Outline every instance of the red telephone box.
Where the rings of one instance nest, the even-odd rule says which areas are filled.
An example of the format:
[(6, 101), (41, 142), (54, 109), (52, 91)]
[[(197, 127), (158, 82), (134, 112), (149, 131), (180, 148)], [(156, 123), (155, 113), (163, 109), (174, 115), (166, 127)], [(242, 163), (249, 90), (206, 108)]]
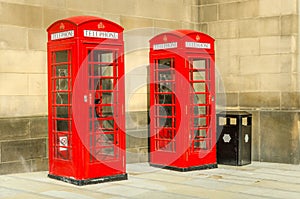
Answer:
[(125, 140), (124, 81), (124, 61), (123, 28), (113, 22), (100, 18), (88, 16), (80, 16), (59, 20), (52, 24), (48, 29), (48, 100), (49, 122), (49, 177), (72, 183), (78, 185), (82, 185), (107, 181), (127, 179), (125, 153)]
[(216, 154), (216, 136), (215, 113), (215, 92), (214, 39), (204, 33), (188, 30), (177, 30), (159, 34), (150, 40), (150, 147), (150, 165), (181, 171), (184, 171), (207, 168), (213, 168), (217, 167)]

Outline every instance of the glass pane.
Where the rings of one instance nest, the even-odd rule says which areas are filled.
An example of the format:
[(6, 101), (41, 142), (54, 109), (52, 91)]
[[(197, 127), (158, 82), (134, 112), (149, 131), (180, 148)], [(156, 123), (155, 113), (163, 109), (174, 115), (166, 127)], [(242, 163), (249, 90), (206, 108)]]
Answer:
[(201, 82), (202, 83), (193, 83), (193, 87), (195, 92), (206, 92), (206, 84)]
[(206, 104), (207, 103), (206, 101), (207, 97), (206, 99), (206, 94), (194, 94), (194, 104)]
[(68, 90), (68, 82), (69, 80), (65, 78), (66, 79), (57, 79), (56, 82), (56, 90), (64, 90), (64, 91)]
[(205, 72), (206, 73), (205, 71), (193, 71), (193, 75), (192, 80), (197, 80), (195, 81), (200, 80), (206, 80)]
[(173, 104), (173, 100), (172, 99), (173, 95), (171, 94), (160, 94), (158, 95), (158, 99), (157, 103), (160, 104)]
[(100, 122), (102, 122), (102, 129), (103, 127), (105, 131), (113, 131), (114, 125), (114, 120), (105, 120)]
[(68, 93), (57, 92), (56, 95), (56, 104), (69, 104), (69, 102)]
[(159, 63), (158, 68), (159, 69), (169, 69), (173, 67), (172, 65), (171, 67), (172, 59), (170, 58), (166, 59), (162, 59), (158, 60), (158, 65)]
[(56, 113), (56, 117), (61, 118), (68, 118), (69, 117), (68, 108), (67, 106), (64, 106), (60, 107), (56, 107), (57, 112)]
[(206, 127), (207, 126), (206, 122), (206, 118), (194, 118), (194, 127)]
[(194, 114), (195, 116), (200, 115), (206, 115), (207, 114), (207, 110), (206, 106), (195, 106), (194, 109)]
[(198, 60), (193, 60), (192, 65), (193, 63), (193, 68), (196, 69), (206, 69), (206, 60), (200, 59)]
[(55, 63), (68, 62), (68, 51), (66, 50), (62, 51), (59, 51), (55, 52)]
[(157, 108), (159, 108), (159, 110), (158, 115), (161, 116), (172, 116), (173, 106), (161, 106)]
[(113, 90), (113, 80), (111, 79), (100, 79), (98, 84), (100, 84), (99, 89), (102, 90)]
[(69, 121), (63, 120), (56, 120), (56, 130), (59, 131), (68, 131), (69, 129)]
[(199, 139), (197, 138), (195, 137), (203, 137), (201, 138), (208, 136), (206, 134), (206, 130), (204, 129), (198, 129), (194, 130), (194, 135), (195, 139)]

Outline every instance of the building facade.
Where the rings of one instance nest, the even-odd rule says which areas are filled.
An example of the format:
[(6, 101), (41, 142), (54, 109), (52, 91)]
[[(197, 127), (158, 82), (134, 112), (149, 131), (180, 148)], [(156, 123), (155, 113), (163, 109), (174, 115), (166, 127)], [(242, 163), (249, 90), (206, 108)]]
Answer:
[(48, 169), (47, 148), (47, 48), (47, 27), (58, 19), (81, 15), (90, 15), (102, 17), (117, 23), (124, 27), (125, 43), (125, 52), (127, 116), (127, 162), (148, 162), (148, 96), (147, 73), (149, 45), (148, 40), (158, 33), (172, 29), (194, 29), (208, 34), (216, 39), (216, 56), (217, 94), (218, 110), (245, 110), (253, 114), (252, 131), (252, 160), (296, 164), (300, 164), (300, 104), (299, 21), (299, 0), (293, 0), (107, 0), (0, 0), (0, 174), (44, 170)]

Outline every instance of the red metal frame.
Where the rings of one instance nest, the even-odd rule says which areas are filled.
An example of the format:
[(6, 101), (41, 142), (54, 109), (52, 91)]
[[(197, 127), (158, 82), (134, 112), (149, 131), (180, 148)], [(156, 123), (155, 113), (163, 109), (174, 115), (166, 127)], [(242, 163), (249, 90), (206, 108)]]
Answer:
[[(216, 154), (215, 99), (214, 39), (207, 35), (200, 32), (188, 30), (177, 30), (159, 34), (150, 40), (150, 116), (151, 120), (150, 127), (150, 165), (183, 171), (196, 169), (217, 167)], [(163, 86), (165, 90), (161, 89)]]
[(127, 179), (125, 153), (125, 143), (124, 82), (124, 55), (123, 28), (110, 21), (95, 17), (81, 16), (60, 20), (52, 24), (48, 29), (48, 95), (49, 129), (49, 177), (80, 185), (115, 180)]

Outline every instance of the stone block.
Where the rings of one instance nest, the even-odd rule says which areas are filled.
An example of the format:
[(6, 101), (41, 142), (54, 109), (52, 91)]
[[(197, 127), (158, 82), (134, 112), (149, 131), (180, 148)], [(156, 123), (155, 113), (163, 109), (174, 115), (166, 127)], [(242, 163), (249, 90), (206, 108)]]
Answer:
[[(194, 29), (204, 33), (209, 34), (209, 33), (208, 29), (209, 31), (208, 24), (209, 23), (201, 23), (199, 24), (192, 24), (194, 25), (190, 28), (188, 29)], [(183, 28), (185, 28), (184, 25)]]
[(299, 3), (298, 0), (280, 0), (281, 2), (281, 15), (290, 14), (297, 14), (297, 3), (299, 7)]
[(126, 128), (127, 130), (136, 129), (138, 128), (137, 118), (137, 114), (136, 116), (135, 112), (126, 112)]
[(31, 167), (31, 161), (29, 160), (22, 160), (24, 161), (13, 162), (1, 163), (0, 166), (0, 175), (15, 173), (19, 173), (30, 172), (31, 170), (30, 165)]
[(46, 96), (48, 92), (47, 89), (47, 75), (45, 74), (29, 74), (28, 77), (28, 95), (44, 95)]
[(238, 4), (238, 17), (239, 19), (250, 18), (254, 18), (258, 16), (259, 16), (259, 1), (261, 0), (249, 0), (247, 1), (239, 1)]
[(250, 112), (252, 115), (252, 123), (251, 128), (252, 138), (251, 157), (252, 161), (260, 161), (261, 149), (260, 147), (261, 143), (261, 139), (260, 124), (260, 112), (258, 111), (248, 111), (247, 109), (247, 112)]
[(30, 137), (33, 138), (47, 138), (48, 136), (48, 117), (33, 117), (31, 118), (30, 119)]
[(281, 17), (281, 34), (284, 35), (292, 35), (298, 33), (298, 20), (299, 20), (297, 15), (284, 15), (282, 16)]
[(241, 76), (227, 75), (222, 77), (223, 83), (222, 81), (224, 88), (224, 92), (236, 92), (241, 90), (241, 84), (242, 78)]
[(42, 51), (33, 51), (11, 50), (0, 50), (0, 73), (39, 73), (46, 74), (47, 72), (47, 56), (46, 52)]
[(233, 2), (235, 3), (230, 3), (220, 4), (219, 7), (219, 19), (222, 20), (227, 20), (238, 19), (238, 4), (240, 3), (236, 2)]
[(66, 8), (66, 0), (45, 0), (41, 1), (41, 2), (44, 7), (53, 7), (62, 8)]
[(0, 88), (0, 95), (27, 95), (28, 93), (28, 75), (26, 74), (8, 73), (0, 73), (0, 85), (2, 85)]
[[(154, 0), (150, 1), (144, 0), (143, 1), (139, 1), (133, 2), (138, 7), (134, 7), (136, 15), (139, 16), (143, 16), (148, 18), (167, 19), (171, 20), (175, 20), (175, 21), (184, 19), (186, 13), (182, 12), (183, 4), (183, 2), (182, 1), (166, 0), (163, 1), (159, 0)], [(131, 12), (128, 14), (132, 15), (132, 11), (133, 3), (131, 6), (127, 1), (123, 1), (130, 6), (129, 7), (127, 11), (127, 12)], [(115, 5), (111, 5), (114, 6), (115, 8)]]
[(236, 2), (241, 0), (198, 0), (198, 2), (200, 5), (213, 4), (225, 3), (232, 2)]
[(130, 148), (128, 149), (127, 147), (126, 152), (126, 161), (127, 165), (129, 163), (138, 163), (139, 161), (139, 153), (138, 155), (139, 149), (137, 148)]
[[(259, 12), (260, 16), (278, 16), (286, 14), (296, 14), (297, 12), (297, 0), (275, 0), (277, 1), (269, 0), (260, 0), (259, 3)], [(272, 9), (269, 8), (272, 7)]]
[(148, 97), (147, 94), (143, 94), (135, 93), (134, 94), (130, 94), (127, 105), (127, 109), (130, 111), (146, 111), (148, 107), (147, 100)]
[(292, 92), (286, 91), (288, 92), (282, 92), (281, 95), (281, 109), (300, 109), (300, 92)]
[(258, 55), (259, 53), (259, 38), (240, 38), (242, 39), (238, 39), (238, 48), (239, 54), (240, 56), (249, 55)]
[(46, 157), (47, 152), (46, 151), (46, 139), (31, 139), (33, 140), (29, 140), (11, 141), (3, 142), (1, 145), (1, 154), (2, 162), (20, 161), (24, 161), (37, 158), (41, 158)]
[(271, 0), (259, 0), (259, 15), (262, 16), (279, 16), (281, 13), (281, 0), (275, 0), (277, 1)]
[(14, 4), (22, 4), (31, 5), (35, 5), (37, 6), (42, 5), (41, 2), (41, 0), (1, 0), (1, 2), (4, 2)]
[(296, 38), (293, 36), (274, 36), (270, 37), (261, 37), (260, 40), (260, 54), (270, 54), (289, 53), (294, 53), (296, 50)]
[[(1, 8), (0, 17), (0, 24), (7, 24), (26, 27), (33, 28), (41, 28), (42, 26), (42, 21), (43, 17), (42, 12), (42, 7), (28, 5), (14, 4), (10, 3), (0, 2), (0, 10)], [(17, 37), (13, 37), (11, 38), (17, 39)]]
[(26, 49), (27, 47), (27, 29), (14, 26), (10, 26), (2, 25), (0, 31), (0, 50), (3, 49)]
[(48, 158), (36, 158), (38, 159), (31, 160), (31, 172), (42, 171), (48, 171)]
[(217, 5), (210, 5), (208, 6), (200, 6), (199, 16), (200, 14), (199, 22), (204, 23), (202, 22), (206, 22), (217, 21)]
[(263, 17), (263, 18), (256, 19), (258, 18), (253, 19), (241, 20), (239, 23), (239, 33), (240, 37), (248, 37), (267, 36), (279, 35), (281, 34), (280, 23), (280, 17)]
[(292, 90), (293, 86), (293, 80), (291, 74), (287, 73), (282, 73), (280, 74), (261, 74), (260, 77), (260, 90), (267, 91), (288, 91)]
[(281, 71), (281, 56), (279, 55), (261, 55), (259, 56), (246, 56), (240, 57), (240, 72), (242, 75), (247, 74), (269, 74), (280, 73)]
[[(84, 1), (78, 0), (66, 0), (66, 6), (68, 9), (77, 10), (98, 11), (102, 11), (102, 8), (106, 8), (104, 7), (108, 5), (105, 4), (103, 6), (103, 2), (107, 2), (108, 1), (101, 1), (87, 0), (83, 2)], [(117, 8), (122, 6), (122, 5), (118, 3), (120, 2), (110, 1), (109, 2), (114, 3), (114, 9), (118, 9)], [(105, 9), (103, 10), (106, 11)], [(116, 6), (117, 5), (119, 6)]]
[(237, 38), (238, 36), (238, 22), (236, 21), (223, 21), (221, 22), (213, 22), (208, 24), (209, 35), (216, 39), (222, 38), (220, 39)]
[(238, 93), (226, 93), (226, 106), (231, 107), (238, 107), (239, 105), (239, 98)]
[(10, 140), (22, 139), (29, 138), (30, 132), (30, 120), (27, 118), (2, 118), (4, 119), (0, 119), (0, 139), (1, 141)]
[(219, 10), (218, 8), (219, 15), (219, 19), (222, 20), (232, 20), (249, 18), (253, 18), (257, 17), (259, 13), (258, 10), (258, 1), (256, 0), (253, 0), (249, 1), (238, 1), (234, 2), (226, 3), (219, 4)]
[(44, 22), (43, 20), (44, 28), (46, 29), (52, 24), (56, 21), (67, 17), (67, 10), (65, 9), (60, 8), (55, 8), (45, 7), (44, 10)]
[(47, 96), (29, 96), (25, 95), (23, 96), (1, 96), (0, 99), (0, 115), (3, 117), (16, 117), (20, 116), (39, 115), (47, 115), (48, 112), (47, 107), (48, 102), (47, 101)]
[(241, 107), (245, 107), (255, 109), (253, 108), (268, 109), (280, 109), (280, 92), (244, 92), (239, 94), (239, 106)]
[(126, 148), (134, 148), (147, 147), (148, 145), (148, 131), (146, 130), (127, 130), (126, 135)]
[[(135, 15), (132, 13), (136, 13), (137, 11), (139, 1), (135, 0), (129, 0), (125, 1), (121, 0), (114, 0), (110, 1), (102, 1), (102, 8), (103, 12), (117, 14), (122, 13), (122, 15)], [(90, 0), (92, 1), (94, 0)], [(139, 16), (141, 16), (140, 14)], [(80, 3), (80, 0), (79, 1)]]
[(29, 29), (28, 32), (28, 48), (31, 50), (37, 50), (46, 51), (47, 49), (46, 44), (47, 46), (47, 32), (45, 30), (35, 29)]
[(239, 55), (239, 52), (238, 39), (218, 39), (216, 42), (216, 52), (217, 58), (227, 58), (231, 56), (235, 56)]
[(256, 90), (260, 89), (260, 78), (258, 75), (252, 74), (250, 75), (237, 75), (239, 76), (228, 75), (224, 77), (223, 76), (224, 90), (226, 92), (235, 92), (239, 91), (244, 92), (248, 91), (249, 92), (258, 91)]
[(125, 16), (121, 16), (121, 17), (120, 21), (122, 26), (126, 29), (126, 31), (133, 29), (138, 29), (142, 28), (153, 27), (153, 21), (152, 19), (136, 17)]
[(261, 157), (260, 161), (271, 162), (285, 163), (294, 164), (299, 164), (299, 144), (298, 121), (297, 113), (293, 112), (288, 112), (282, 111), (276, 112), (272, 111), (262, 111), (260, 120), (261, 136)]
[(177, 21), (160, 20), (159, 20), (153, 20), (154, 24), (154, 28), (155, 27), (170, 29), (181, 29), (181, 22)]
[(222, 76), (220, 78), (229, 74), (233, 75), (234, 74), (240, 74), (239, 59), (240, 61), (239, 56), (235, 56), (221, 57), (219, 58), (217, 55), (216, 62), (216, 69)]
[(143, 147), (145, 148), (139, 148), (139, 162), (149, 162), (149, 155), (148, 151), (149, 151), (148, 147)]

